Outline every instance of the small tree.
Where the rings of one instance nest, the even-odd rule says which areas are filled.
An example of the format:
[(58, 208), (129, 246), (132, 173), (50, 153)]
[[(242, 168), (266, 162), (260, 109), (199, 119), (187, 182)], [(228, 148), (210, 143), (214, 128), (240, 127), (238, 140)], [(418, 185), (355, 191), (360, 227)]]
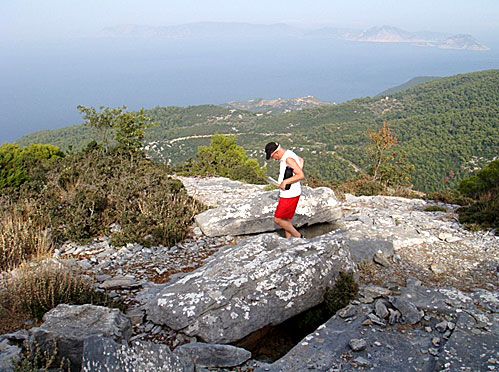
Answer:
[(80, 105), (76, 108), (83, 114), (83, 118), (88, 121), (85, 124), (97, 129), (100, 138), (105, 148), (108, 149), (108, 142), (110, 134), (114, 132), (114, 137), (121, 149), (132, 152), (139, 150), (142, 145), (142, 140), (145, 134), (145, 130), (155, 124), (149, 116), (146, 116), (143, 108), (136, 112), (123, 112), (128, 108), (125, 106), (112, 108), (101, 106), (101, 113), (92, 107), (88, 108), (84, 106)]
[(370, 144), (367, 149), (368, 154), (371, 162), (371, 168), (369, 173), (372, 177), (373, 181), (377, 181), (389, 186), (410, 186), (410, 172), (414, 169), (413, 165), (408, 162), (405, 153), (401, 151), (393, 151), (394, 146), (398, 145), (398, 141), (395, 135), (384, 121), (381, 129), (376, 132), (369, 130), (367, 136), (370, 140)]
[(199, 146), (196, 156), (196, 160), (190, 160), (179, 169), (189, 174), (202, 175), (216, 175), (250, 183), (264, 183), (263, 174), (266, 170), (260, 167), (256, 159), (248, 159), (244, 148), (236, 144), (236, 136), (232, 135), (226, 136), (219, 134), (215, 134), (212, 138), (210, 146)]

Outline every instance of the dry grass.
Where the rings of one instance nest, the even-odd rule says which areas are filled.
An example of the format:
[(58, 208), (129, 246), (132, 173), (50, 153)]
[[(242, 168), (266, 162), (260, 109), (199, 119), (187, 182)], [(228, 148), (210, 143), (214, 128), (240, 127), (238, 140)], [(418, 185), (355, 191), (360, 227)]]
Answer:
[(51, 255), (53, 247), (52, 242), (46, 228), (38, 224), (35, 220), (36, 211), (33, 203), (28, 200), (23, 200), (9, 206), (0, 216), (0, 271), (12, 269), (27, 261), (45, 258)]
[(39, 345), (35, 344), (33, 348), (30, 348), (28, 344), (23, 357), (13, 365), (13, 372), (43, 372), (56, 371), (61, 372), (66, 371), (70, 372), (70, 364), (68, 359), (62, 357), (59, 367), (56, 369), (54, 364), (56, 359), (58, 348), (55, 340), (53, 340), (53, 344), (51, 350), (41, 351)]
[[(5, 275), (1, 283), (0, 300), (0, 332), (5, 330), (22, 328), (20, 322), (32, 319), (35, 323), (40, 321), (45, 313), (61, 303), (74, 304), (81, 304), (90, 303), (111, 306), (117, 306), (102, 293), (94, 291), (92, 280), (77, 274), (56, 260), (45, 260), (38, 263), (26, 263), (10, 273)], [(13, 320), (8, 318), (14, 315)]]

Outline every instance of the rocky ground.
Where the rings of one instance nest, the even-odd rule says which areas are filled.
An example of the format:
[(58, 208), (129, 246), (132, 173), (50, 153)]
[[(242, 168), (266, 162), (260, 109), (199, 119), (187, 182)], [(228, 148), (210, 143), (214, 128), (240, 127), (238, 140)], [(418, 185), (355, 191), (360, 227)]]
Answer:
[[(374, 234), (392, 240), (396, 254), (388, 259), (381, 254), (375, 263), (360, 264), (360, 280), (363, 285), (374, 284), (381, 286), (405, 286), (409, 277), (430, 288), (451, 287), (467, 292), (483, 289), (494, 292), (498, 291), (499, 253), (499, 237), (492, 231), (471, 232), (459, 224), (455, 211), (457, 206), (447, 205), (421, 200), (379, 196), (373, 197), (356, 197), (348, 194), (341, 204), (343, 215), (339, 228), (357, 233), (359, 237)], [(68, 243), (56, 251), (55, 256), (60, 259), (65, 259), (96, 279), (96, 285), (114, 297), (120, 298), (130, 305), (130, 318), (134, 326), (132, 339), (154, 340), (174, 347), (194, 340), (166, 328), (149, 322), (143, 323), (144, 312), (138, 308), (137, 294), (145, 288), (177, 279), (201, 266), (208, 258), (228, 245), (235, 244), (245, 237), (226, 236), (213, 238), (203, 235), (200, 229), (193, 226), (189, 237), (173, 247), (158, 246), (149, 248), (131, 244), (124, 247), (110, 247), (108, 238), (104, 237), (84, 246)], [(181, 178), (189, 193), (207, 205), (214, 206), (244, 198), (249, 194), (263, 190), (264, 186), (256, 185), (247, 185), (221, 178)], [(262, 365), (259, 361), (251, 360), (241, 367), (223, 370), (251, 371)], [(431, 205), (439, 205), (445, 208), (446, 212), (426, 212), (425, 208)], [(310, 238), (317, 233), (303, 227), (304, 236)]]

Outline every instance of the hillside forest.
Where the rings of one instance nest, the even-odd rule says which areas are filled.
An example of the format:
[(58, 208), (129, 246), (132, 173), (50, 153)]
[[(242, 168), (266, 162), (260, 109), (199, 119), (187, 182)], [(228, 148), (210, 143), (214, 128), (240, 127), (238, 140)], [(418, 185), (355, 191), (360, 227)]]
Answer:
[[(404, 157), (413, 167), (410, 173), (413, 189), (425, 192), (455, 189), (461, 180), (495, 159), (499, 151), (499, 70), (488, 70), (432, 80), (389, 95), (361, 98), (335, 105), (326, 105), (276, 114), (232, 109), (211, 105), (180, 107), (157, 107), (144, 111), (158, 124), (146, 130), (144, 138), (144, 149), (149, 157), (173, 166), (179, 165), (195, 155), (199, 145), (208, 146), (214, 133), (237, 135), (237, 143), (244, 148), (248, 155), (264, 165), (263, 146), (270, 141), (278, 141), (285, 147), (297, 151), (306, 160), (307, 174), (321, 180), (345, 181), (368, 172), (370, 167), (369, 156), (365, 150), (369, 144), (369, 132), (380, 130), (385, 122), (397, 139), (397, 143), (393, 150), (393, 157)], [(20, 138), (17, 143), (23, 146), (33, 143), (43, 143), (56, 145), (64, 151), (82, 149), (91, 141), (100, 137), (92, 127), (81, 125), (56, 130), (37, 132)], [(275, 171), (269, 166), (270, 173)]]

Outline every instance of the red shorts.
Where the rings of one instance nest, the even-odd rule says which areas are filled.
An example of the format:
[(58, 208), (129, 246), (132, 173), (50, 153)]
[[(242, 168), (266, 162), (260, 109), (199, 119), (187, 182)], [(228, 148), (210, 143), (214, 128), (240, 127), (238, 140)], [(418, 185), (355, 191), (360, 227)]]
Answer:
[(297, 197), (287, 198), (280, 198), (278, 204), (278, 205), (274, 214), (274, 217), (278, 218), (287, 219), (292, 219), (294, 215), (300, 196), (295, 196)]

